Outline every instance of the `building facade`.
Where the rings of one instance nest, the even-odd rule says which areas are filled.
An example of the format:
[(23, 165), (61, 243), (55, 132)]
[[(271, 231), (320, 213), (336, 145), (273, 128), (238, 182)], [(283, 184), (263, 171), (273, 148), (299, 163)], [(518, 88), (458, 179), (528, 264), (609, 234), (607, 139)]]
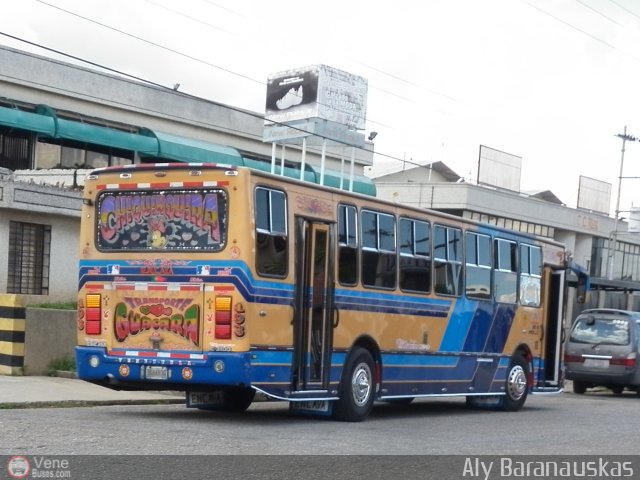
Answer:
[(387, 200), (442, 211), (478, 221), (554, 239), (565, 244), (572, 253), (574, 261), (590, 271), (592, 289), (588, 306), (639, 309), (639, 297), (633, 293), (640, 290), (640, 234), (629, 233), (627, 221), (617, 221), (606, 215), (590, 211), (566, 207), (551, 191), (529, 194), (510, 191), (490, 186), (467, 183), (441, 162), (405, 170), (374, 178), (378, 196)]
[[(0, 243), (10, 247), (0, 253), (0, 293), (24, 294), (27, 304), (50, 302), (74, 301), (76, 287), (79, 220), (81, 201), (80, 192), (85, 174), (93, 168), (156, 161), (207, 162), (246, 165), (294, 175), (302, 160), (303, 150), (299, 144), (267, 143), (263, 141), (264, 115), (196, 97), (175, 90), (77, 66), (0, 45), (0, 179)], [(363, 167), (373, 164), (373, 151), (371, 142), (366, 149), (356, 149), (337, 142), (326, 142), (323, 156), (321, 142), (314, 141), (304, 148), (306, 166), (317, 174), (319, 165), (324, 164), (324, 182), (336, 186), (372, 187), (372, 181), (362, 176)], [(344, 179), (351, 174), (350, 162), (353, 166), (353, 185)]]

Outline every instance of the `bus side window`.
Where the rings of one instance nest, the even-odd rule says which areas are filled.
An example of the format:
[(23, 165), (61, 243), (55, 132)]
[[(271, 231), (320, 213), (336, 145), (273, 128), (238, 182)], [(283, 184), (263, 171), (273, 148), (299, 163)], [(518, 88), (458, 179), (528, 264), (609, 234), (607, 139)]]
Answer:
[(357, 212), (355, 206), (339, 205), (338, 210), (338, 279), (341, 284), (352, 286), (357, 284), (358, 262)]
[(399, 248), (400, 252), (399, 269), (399, 285), (402, 290), (407, 291), (426, 293), (430, 290), (431, 268), (430, 249), (431, 251), (430, 226), (427, 222), (404, 218), (399, 219)]
[(504, 303), (515, 303), (517, 300), (517, 264), (516, 260), (517, 254), (517, 246), (516, 242), (500, 239), (494, 240), (494, 253), (495, 259), (494, 264), (495, 268), (494, 277), (494, 293), (496, 301)]
[(436, 225), (434, 228), (434, 269), (435, 273), (434, 286), (434, 292), (441, 294), (459, 296), (462, 291), (462, 234), (461, 229)]
[(395, 217), (392, 215), (367, 211), (362, 211), (361, 216), (362, 240), (362, 284), (369, 287), (393, 289), (396, 285), (397, 267), (395, 232)]
[(492, 263), (491, 238), (487, 235), (467, 232), (465, 240), (466, 250), (466, 295), (472, 298), (491, 299), (491, 279)]
[(288, 246), (286, 214), (286, 198), (284, 192), (261, 187), (257, 187), (255, 194), (256, 232), (256, 269), (259, 274), (267, 276), (277, 276), (282, 277), (286, 275), (288, 262)]
[(541, 296), (541, 285), (542, 267), (541, 248), (539, 247), (521, 244), (520, 247), (520, 301), (523, 305), (534, 306), (540, 306)]

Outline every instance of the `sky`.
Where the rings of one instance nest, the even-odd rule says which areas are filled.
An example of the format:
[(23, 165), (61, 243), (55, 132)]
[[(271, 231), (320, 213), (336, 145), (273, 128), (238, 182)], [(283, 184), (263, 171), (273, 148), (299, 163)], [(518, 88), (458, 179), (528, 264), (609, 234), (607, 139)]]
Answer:
[(550, 190), (571, 208), (576, 206), (580, 175), (611, 184), (610, 213), (615, 210), (620, 175), (620, 211), (640, 206), (640, 177), (640, 161), (640, 141), (626, 142), (622, 174), (622, 132), (640, 138), (640, 0), (398, 0), (394, 1), (324, 0), (320, 2), (240, 0), (5, 0), (0, 18), (0, 44), (70, 61), (66, 58), (7, 36), (13, 36), (166, 86), (180, 85), (180, 91), (221, 103), (264, 113), (267, 76), (289, 69), (322, 64), (366, 78), (368, 83), (366, 134), (376, 130), (373, 175), (440, 160), (471, 183), (476, 179), (480, 144), (522, 157), (521, 191)]

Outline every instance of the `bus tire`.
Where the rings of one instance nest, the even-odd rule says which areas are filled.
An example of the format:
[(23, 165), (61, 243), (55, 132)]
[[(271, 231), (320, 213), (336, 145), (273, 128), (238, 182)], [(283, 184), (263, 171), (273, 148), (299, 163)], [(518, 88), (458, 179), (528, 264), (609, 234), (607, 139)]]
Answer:
[(245, 389), (230, 390), (225, 393), (225, 406), (227, 411), (236, 412), (243, 412), (247, 410), (253, 401), (255, 394), (255, 390), (251, 388), (243, 388)]
[(373, 407), (375, 387), (374, 368), (374, 361), (372, 356), (368, 350), (360, 347), (355, 347), (349, 356), (344, 368), (342, 377), (339, 388), (339, 398), (335, 404), (333, 414), (334, 418), (341, 421), (356, 422), (364, 420), (369, 414)]
[(528, 365), (526, 361), (520, 354), (513, 356), (509, 364), (507, 376), (505, 383), (505, 394), (503, 404), (503, 410), (508, 411), (517, 411), (522, 408), (527, 398), (528, 392), (528, 385), (527, 381), (528, 375)]

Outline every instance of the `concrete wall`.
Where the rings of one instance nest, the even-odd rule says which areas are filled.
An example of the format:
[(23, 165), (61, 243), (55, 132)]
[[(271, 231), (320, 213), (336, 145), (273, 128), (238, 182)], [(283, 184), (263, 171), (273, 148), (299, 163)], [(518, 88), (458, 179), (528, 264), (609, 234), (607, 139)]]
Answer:
[(24, 375), (46, 375), (50, 363), (54, 360), (65, 358), (75, 358), (76, 332), (76, 311), (32, 308), (27, 308), (25, 328), (25, 346)]
[(8, 261), (9, 225), (11, 221), (31, 223), (51, 226), (51, 235), (49, 277), (49, 295), (24, 295), (26, 306), (46, 302), (66, 302), (75, 300), (77, 291), (79, 226), (81, 201), (80, 192), (19, 182), (5, 181), (0, 180), (0, 245), (5, 245), (0, 250), (0, 292), (7, 292)]

